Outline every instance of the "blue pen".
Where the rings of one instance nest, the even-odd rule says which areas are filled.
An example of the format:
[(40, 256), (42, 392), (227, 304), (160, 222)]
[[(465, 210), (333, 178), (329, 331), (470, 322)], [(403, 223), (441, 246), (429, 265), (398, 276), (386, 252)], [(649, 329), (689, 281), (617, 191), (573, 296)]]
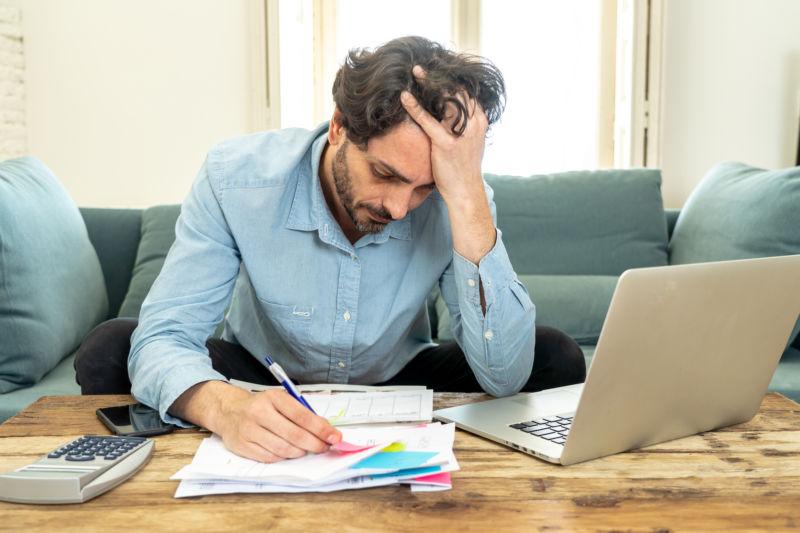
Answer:
[(289, 378), (280, 365), (274, 362), (268, 354), (265, 358), (265, 362), (267, 363), (267, 367), (276, 379), (287, 391), (293, 397), (313, 413), (316, 414), (316, 413), (307, 401), (303, 397), (299, 391)]

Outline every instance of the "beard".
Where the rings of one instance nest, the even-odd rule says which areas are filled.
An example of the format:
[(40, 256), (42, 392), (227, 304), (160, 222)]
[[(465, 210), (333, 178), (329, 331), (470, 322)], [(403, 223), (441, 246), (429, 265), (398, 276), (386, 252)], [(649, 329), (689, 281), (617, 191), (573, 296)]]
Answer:
[(387, 225), (366, 217), (362, 218), (357, 215), (356, 209), (363, 208), (378, 217), (391, 220), (391, 215), (385, 209), (373, 207), (364, 203), (355, 204), (353, 197), (353, 188), (345, 151), (350, 142), (346, 140), (335, 154), (332, 166), (332, 170), (335, 188), (340, 201), (350, 219), (358, 231), (362, 233), (379, 233)]

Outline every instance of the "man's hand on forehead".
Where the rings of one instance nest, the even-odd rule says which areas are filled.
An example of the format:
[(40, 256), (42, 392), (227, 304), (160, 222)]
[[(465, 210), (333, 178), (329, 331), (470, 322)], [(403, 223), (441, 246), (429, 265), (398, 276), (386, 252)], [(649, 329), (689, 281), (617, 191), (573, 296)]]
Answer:
[[(484, 136), (488, 127), (488, 120), (482, 108), (476, 99), (470, 97), (464, 89), (454, 94), (443, 94), (446, 99), (445, 112), (442, 120), (438, 121), (423, 108), (412, 95), (409, 102), (417, 105), (413, 105), (414, 115), (404, 100), (403, 104), (406, 110), (414, 120), (426, 120), (425, 114), (430, 118), (430, 123), (438, 123), (444, 126), (452, 136), (454, 131), (458, 131), (461, 122), (467, 125), (475, 118), (482, 119), (487, 123), (483, 128)], [(419, 65), (415, 65), (411, 71), (420, 84), (428, 77), (426, 71)], [(465, 114), (460, 115), (456, 106), (451, 99), (456, 99), (462, 104)], [(462, 134), (467, 132), (462, 130)]]
[[(402, 91), (401, 102), (410, 117), (418, 124), (431, 140), (431, 164), (434, 181), (440, 194), (447, 205), (452, 229), (454, 248), (459, 254), (476, 264), (493, 248), (496, 240), (496, 233), (484, 187), (481, 170), (481, 164), (488, 127), (488, 118), (479, 103), (462, 91), (450, 96), (459, 100), (466, 111), (466, 117), (460, 117), (456, 106), (452, 101), (446, 104), (444, 116), (440, 122), (424, 109), (409, 91)], [(426, 73), (421, 66), (415, 65), (411, 71), (420, 84), (425, 84)], [(459, 122), (454, 129), (454, 120)]]
[[(409, 115), (423, 130), (431, 140), (431, 158), (433, 175), (440, 193), (447, 203), (448, 197), (454, 200), (470, 197), (475, 199), (478, 192), (485, 199), (481, 174), (481, 164), (488, 125), (488, 119), (478, 102), (463, 91), (453, 95), (445, 95), (459, 100), (466, 111), (466, 116), (459, 119), (457, 107), (453, 102), (447, 102), (444, 116), (440, 122), (423, 108), (410, 92), (404, 90), (401, 96), (401, 102)], [(427, 74), (421, 66), (415, 65), (411, 71), (420, 83), (424, 84)], [(458, 120), (467, 122), (460, 135), (453, 133), (454, 123)]]

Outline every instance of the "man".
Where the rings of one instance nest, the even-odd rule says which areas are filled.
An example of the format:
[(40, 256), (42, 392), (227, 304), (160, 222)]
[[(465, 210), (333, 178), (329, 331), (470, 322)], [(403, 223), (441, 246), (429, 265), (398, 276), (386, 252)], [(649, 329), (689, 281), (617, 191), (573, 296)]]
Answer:
[[(493, 195), (480, 174), (486, 131), (501, 115), (505, 96), (502, 74), (483, 58), (455, 54), (421, 37), (395, 39), (374, 51), (351, 51), (332, 86), (336, 109), (329, 124), (312, 131), (294, 129), (260, 133), (224, 142), (211, 150), (184, 204), (176, 228), (176, 240), (144, 304), (139, 320), (116, 320), (100, 326), (86, 339), (76, 360), (77, 378), (85, 393), (132, 391), (139, 400), (158, 409), (165, 420), (185, 426), (187, 420), (219, 433), (230, 450), (265, 463), (322, 451), (342, 437), (338, 431), (281, 390), (252, 394), (225, 382), (225, 377), (272, 383), (262, 359), (269, 354), (298, 382), (418, 383), (440, 390), (484, 391), (497, 396), (579, 382), (586, 376), (581, 350), (566, 335), (549, 328), (534, 328), (534, 305), (514, 273), (495, 223)], [(453, 319), (456, 343), (432, 344), (425, 301), (437, 282)], [(222, 339), (209, 339), (230, 301)]]

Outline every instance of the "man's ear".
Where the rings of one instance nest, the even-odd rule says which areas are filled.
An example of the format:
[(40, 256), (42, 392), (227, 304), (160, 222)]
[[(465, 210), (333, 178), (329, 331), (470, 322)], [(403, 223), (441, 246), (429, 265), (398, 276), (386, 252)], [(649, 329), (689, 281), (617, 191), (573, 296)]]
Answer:
[(343, 143), (346, 139), (346, 130), (343, 124), (343, 115), (337, 106), (334, 110), (332, 117), (329, 124), (328, 137), (328, 141), (330, 145), (336, 147)]

